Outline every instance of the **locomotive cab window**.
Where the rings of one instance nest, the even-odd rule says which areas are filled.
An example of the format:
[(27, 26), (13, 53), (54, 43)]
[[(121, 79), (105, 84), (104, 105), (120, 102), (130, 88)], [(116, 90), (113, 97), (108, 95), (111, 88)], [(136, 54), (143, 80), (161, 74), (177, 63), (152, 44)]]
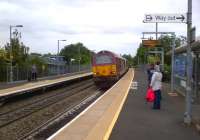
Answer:
[(100, 55), (102, 56), (97, 56), (96, 59), (96, 64), (108, 64), (112, 63), (112, 57), (107, 55)]

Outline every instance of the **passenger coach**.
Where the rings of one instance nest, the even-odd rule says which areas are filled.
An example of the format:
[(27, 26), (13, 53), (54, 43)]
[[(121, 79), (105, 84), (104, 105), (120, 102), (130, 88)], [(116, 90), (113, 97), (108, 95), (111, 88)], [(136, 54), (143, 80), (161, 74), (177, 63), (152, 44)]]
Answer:
[(96, 85), (101, 86), (109, 85), (114, 83), (115, 82), (128, 70), (127, 63), (126, 59), (112, 52), (108, 51), (101, 51), (94, 55), (93, 54), (92, 64), (93, 78)]

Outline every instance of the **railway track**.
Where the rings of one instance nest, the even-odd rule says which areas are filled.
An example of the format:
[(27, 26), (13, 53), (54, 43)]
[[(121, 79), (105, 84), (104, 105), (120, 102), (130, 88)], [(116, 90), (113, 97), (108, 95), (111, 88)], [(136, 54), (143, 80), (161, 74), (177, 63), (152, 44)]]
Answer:
[(77, 92), (81, 91), (88, 88), (92, 85), (94, 85), (91, 83), (89, 83), (79, 88), (75, 88), (71, 90), (71, 94), (67, 94), (64, 92), (63, 92), (59, 94), (54, 95), (44, 99), (37, 100), (34, 102), (21, 108), (18, 108), (5, 113), (0, 114), (0, 128), (5, 126), (11, 123), (29, 115), (30, 115), (35, 112), (46, 107), (56, 103), (57, 102), (71, 96)]
[[(45, 138), (45, 139), (49, 137), (52, 134), (50, 133), (49, 133), (53, 127), (63, 121), (66, 123), (73, 119), (72, 118), (74, 118), (70, 116), (76, 116), (73, 114), (77, 114), (81, 111), (78, 110), (83, 110), (80, 108), (84, 107), (84, 105), (88, 104), (96, 98), (101, 95), (101, 91), (98, 91), (91, 96), (87, 97), (80, 101), (80, 103), (77, 103), (68, 108), (67, 108), (62, 112), (57, 115), (46, 122), (42, 124), (38, 127), (33, 130), (20, 138), (18, 139), (21, 140), (26, 140), (37, 139), (41, 139), (41, 137)], [(71, 119), (67, 119), (70, 118), (71, 118)]]
[(78, 83), (72, 84), (66, 87), (62, 88), (58, 90), (55, 90), (51, 92), (51, 91), (43, 93), (36, 92), (32, 93), (31, 97), (29, 97), (30, 94), (27, 95), (27, 97), (19, 96), (21, 97), (14, 98), (10, 101), (5, 104), (4, 102), (4, 106), (1, 106), (0, 113), (0, 117), (4, 115), (9, 113), (10, 112), (14, 112), (12, 111), (18, 110), (27, 106), (29, 106), (41, 100), (44, 100), (53, 96), (54, 96), (59, 93), (63, 92), (67, 92), (73, 89), (78, 88), (85, 84), (86, 83), (93, 83), (93, 82), (90, 78), (90, 80), (83, 81)]
[[(52, 95), (46, 95), (40, 99), (39, 97), (33, 101), (28, 103), (29, 104), (24, 104), (15, 108), (11, 107), (12, 109), (5, 111), (0, 111), (0, 134), (3, 139), (22, 139), (31, 138), (43, 130), (47, 129), (50, 125), (52, 127), (55, 122), (60, 122), (57, 120), (62, 120), (67, 117), (68, 122), (75, 112), (79, 111), (85, 107), (82, 107), (88, 104), (104, 92), (96, 88), (94, 83), (90, 80), (84, 82), (67, 87), (59, 92)], [(21, 130), (17, 130), (20, 127)], [(16, 128), (16, 132), (15, 131)]]

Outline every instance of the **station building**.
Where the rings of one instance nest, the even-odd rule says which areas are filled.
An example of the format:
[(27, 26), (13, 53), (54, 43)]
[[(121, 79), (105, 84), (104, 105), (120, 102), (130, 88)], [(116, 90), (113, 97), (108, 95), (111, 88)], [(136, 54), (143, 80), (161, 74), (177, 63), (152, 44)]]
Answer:
[(65, 62), (64, 56), (48, 56), (50, 57), (46, 57), (44, 58), (46, 63), (48, 66), (48, 73), (51, 75), (62, 74), (67, 73), (66, 64), (66, 60)]

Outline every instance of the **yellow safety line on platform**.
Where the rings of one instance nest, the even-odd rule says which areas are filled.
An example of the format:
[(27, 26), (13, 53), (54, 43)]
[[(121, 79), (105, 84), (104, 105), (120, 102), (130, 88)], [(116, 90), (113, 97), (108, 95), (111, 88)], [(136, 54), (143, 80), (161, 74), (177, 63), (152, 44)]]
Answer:
[[(129, 88), (128, 88), (124, 97), (115, 115), (113, 118), (113, 119), (103, 139), (104, 140), (108, 140), (112, 131), (113, 128), (117, 120), (122, 109), (124, 103), (128, 95), (129, 91), (129, 90), (131, 86), (132, 81), (130, 81), (129, 86)], [(133, 79), (134, 77), (134, 69), (133, 71)]]

